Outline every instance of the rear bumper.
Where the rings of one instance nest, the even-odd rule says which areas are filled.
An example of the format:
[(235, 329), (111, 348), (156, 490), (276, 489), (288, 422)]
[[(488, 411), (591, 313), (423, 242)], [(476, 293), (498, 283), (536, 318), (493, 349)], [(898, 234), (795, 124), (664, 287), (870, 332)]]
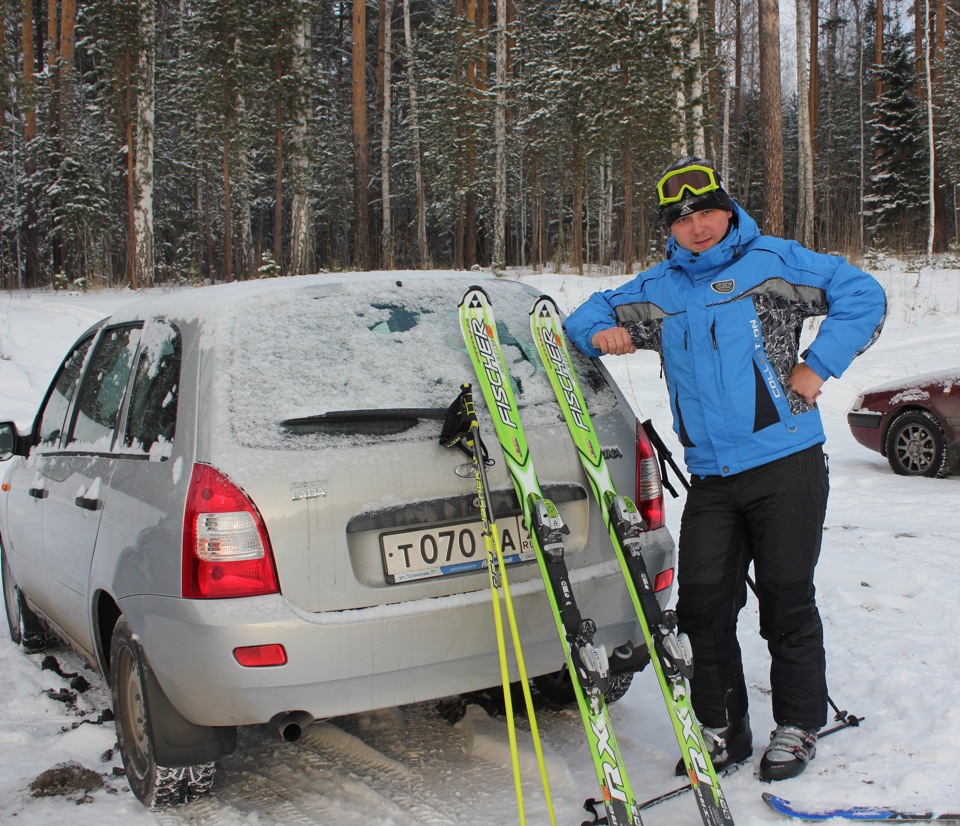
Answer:
[[(205, 601), (143, 595), (122, 600), (121, 608), (141, 642), (160, 685), (176, 709), (194, 724), (220, 726), (266, 723), (281, 713), (301, 710), (320, 718), (424, 701), (498, 685), (500, 680), (491, 593), (484, 591), (357, 610), (313, 614), (301, 611), (281, 596)], [(628, 640), (643, 642), (617, 563), (613, 561), (570, 573), (582, 615), (594, 619), (599, 629), (597, 637), (610, 650)], [(565, 652), (539, 578), (516, 586), (511, 590), (529, 677), (562, 668)], [(235, 647), (274, 643), (283, 644), (289, 661), (280, 667), (252, 668), (240, 666), (232, 654)], [(672, 552), (672, 539), (663, 531), (668, 547), (658, 547), (660, 538), (651, 535), (650, 564)], [(509, 654), (513, 680), (517, 675), (513, 654)], [(666, 602), (670, 591), (659, 595)]]

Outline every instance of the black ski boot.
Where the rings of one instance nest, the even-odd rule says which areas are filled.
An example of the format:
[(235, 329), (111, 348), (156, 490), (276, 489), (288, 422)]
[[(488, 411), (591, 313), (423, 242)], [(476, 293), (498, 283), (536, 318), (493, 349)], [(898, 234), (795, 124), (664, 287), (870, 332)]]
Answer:
[[(724, 728), (716, 728), (702, 727), (702, 733), (715, 771), (719, 772), (731, 765), (742, 762), (750, 758), (753, 752), (753, 742), (748, 715), (739, 721)], [(686, 766), (681, 758), (676, 767), (676, 776), (686, 776)]]
[(805, 730), (796, 726), (780, 725), (771, 735), (771, 741), (765, 751), (760, 763), (760, 779), (769, 782), (796, 777), (804, 771), (809, 761), (813, 759), (816, 752), (817, 732)]

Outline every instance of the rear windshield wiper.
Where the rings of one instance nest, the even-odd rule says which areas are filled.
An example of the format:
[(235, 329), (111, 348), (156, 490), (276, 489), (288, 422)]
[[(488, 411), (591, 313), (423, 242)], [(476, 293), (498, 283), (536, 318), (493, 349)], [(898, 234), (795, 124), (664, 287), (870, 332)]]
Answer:
[(283, 420), (281, 424), (290, 434), (301, 435), (316, 434), (339, 435), (391, 435), (403, 432), (417, 426), (422, 419), (445, 419), (448, 411), (446, 408), (390, 408), (337, 411), (311, 416)]

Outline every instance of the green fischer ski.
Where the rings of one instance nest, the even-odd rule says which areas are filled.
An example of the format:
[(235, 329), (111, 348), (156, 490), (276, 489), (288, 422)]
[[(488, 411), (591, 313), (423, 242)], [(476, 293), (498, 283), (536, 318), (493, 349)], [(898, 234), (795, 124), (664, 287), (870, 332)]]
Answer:
[(543, 295), (534, 304), (530, 312), (531, 328), (540, 357), (555, 392), (593, 494), (600, 507), (648, 648), (656, 673), (704, 824), (708, 826), (727, 826), (734, 823), (713, 767), (701, 729), (696, 720), (689, 697), (686, 681), (692, 673), (692, 663), (683, 637), (677, 634), (676, 614), (671, 610), (662, 610), (654, 592), (642, 555), (644, 522), (634, 503), (628, 498), (618, 494), (609, 472), (574, 370), (555, 301)]
[(535, 551), (548, 598), (566, 654), (567, 664), (607, 812), (609, 826), (643, 826), (622, 760), (603, 693), (608, 680), (608, 660), (603, 646), (594, 644), (595, 622), (580, 616), (564, 559), (563, 536), (569, 532), (553, 503), (543, 497), (522, 426), (516, 401), (504, 360), (489, 299), (481, 287), (471, 287), (462, 296), (459, 306), (461, 329), (512, 480)]

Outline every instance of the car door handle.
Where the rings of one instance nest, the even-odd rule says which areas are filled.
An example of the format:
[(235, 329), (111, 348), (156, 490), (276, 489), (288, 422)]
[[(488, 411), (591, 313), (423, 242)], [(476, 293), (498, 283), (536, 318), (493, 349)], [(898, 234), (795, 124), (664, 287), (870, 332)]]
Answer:
[(95, 511), (99, 510), (103, 504), (99, 497), (101, 485), (101, 479), (98, 477), (86, 488), (81, 487), (78, 491), (74, 501), (76, 506), (86, 510)]
[(39, 499), (44, 499), (49, 495), (49, 491), (42, 487), (32, 487), (28, 489), (28, 495), (34, 498)]

